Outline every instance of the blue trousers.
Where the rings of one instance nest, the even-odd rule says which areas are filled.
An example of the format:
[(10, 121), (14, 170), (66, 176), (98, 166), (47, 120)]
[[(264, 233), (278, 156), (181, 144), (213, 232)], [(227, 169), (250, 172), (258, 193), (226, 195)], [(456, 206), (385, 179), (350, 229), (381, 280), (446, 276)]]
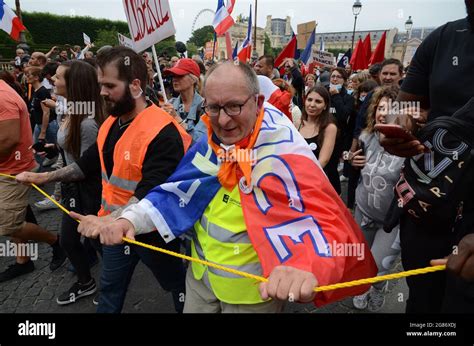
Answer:
[[(172, 293), (173, 300), (176, 312), (180, 313), (183, 311), (185, 290), (185, 271), (182, 259), (144, 248), (139, 246), (127, 244), (112, 246), (103, 246), (103, 265), (100, 280), (100, 290), (99, 303), (97, 313), (120, 313), (123, 306), (127, 290), (135, 268), (140, 259), (151, 271), (163, 289)], [(166, 244), (157, 231), (150, 233), (136, 236), (136, 240), (148, 244), (166, 249), (171, 251), (180, 252), (180, 240), (176, 239), (171, 242)]]

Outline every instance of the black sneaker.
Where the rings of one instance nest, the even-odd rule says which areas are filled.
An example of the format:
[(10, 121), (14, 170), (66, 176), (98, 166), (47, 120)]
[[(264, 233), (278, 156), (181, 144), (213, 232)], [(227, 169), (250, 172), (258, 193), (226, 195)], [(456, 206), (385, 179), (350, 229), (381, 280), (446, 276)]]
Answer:
[(35, 268), (34, 264), (30, 259), (29, 261), (23, 264), (16, 263), (12, 265), (9, 266), (4, 272), (0, 273), (0, 282), (4, 282), (15, 278), (22, 275), (32, 272)]
[(75, 303), (79, 299), (83, 297), (91, 295), (95, 293), (97, 289), (97, 287), (94, 279), (92, 279), (86, 284), (81, 284), (77, 282), (66, 292), (60, 295), (57, 299), (57, 303), (60, 305), (65, 305)]
[(57, 240), (52, 246), (51, 245), (53, 252), (53, 256), (50, 265), (50, 270), (53, 271), (59, 268), (65, 261), (67, 257), (67, 256), (64, 250), (60, 247), (59, 242), (59, 236)]

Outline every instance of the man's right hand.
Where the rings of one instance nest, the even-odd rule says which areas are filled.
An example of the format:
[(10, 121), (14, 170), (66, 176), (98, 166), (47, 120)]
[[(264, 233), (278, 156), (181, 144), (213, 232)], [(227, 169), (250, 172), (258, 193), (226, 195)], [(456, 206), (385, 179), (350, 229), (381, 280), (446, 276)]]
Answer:
[(132, 223), (126, 219), (121, 218), (110, 223), (102, 225), (99, 231), (101, 243), (105, 245), (113, 245), (122, 244), (123, 242), (122, 238), (125, 237), (134, 240), (135, 229)]
[(425, 148), (420, 141), (416, 140), (412, 140), (412, 141), (399, 138), (389, 138), (380, 133), (380, 143), (384, 148), (388, 152), (393, 155), (401, 157), (410, 157), (415, 156), (424, 152)]
[(16, 181), (23, 184), (28, 185), (32, 183), (37, 185), (41, 185), (46, 183), (48, 182), (47, 173), (38, 173), (26, 172), (22, 172), (16, 176)]

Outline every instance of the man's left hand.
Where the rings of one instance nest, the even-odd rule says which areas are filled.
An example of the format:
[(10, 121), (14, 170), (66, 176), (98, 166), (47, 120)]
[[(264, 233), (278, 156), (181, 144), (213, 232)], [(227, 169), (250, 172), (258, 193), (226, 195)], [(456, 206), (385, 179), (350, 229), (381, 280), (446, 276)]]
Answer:
[(313, 289), (319, 284), (316, 278), (311, 272), (304, 271), (293, 267), (285, 266), (276, 266), (269, 276), (268, 281), (260, 284), (260, 292), (261, 296), (264, 300), (271, 298), (281, 300), (289, 300), (297, 302), (297, 301), (305, 303), (313, 300), (316, 294)]

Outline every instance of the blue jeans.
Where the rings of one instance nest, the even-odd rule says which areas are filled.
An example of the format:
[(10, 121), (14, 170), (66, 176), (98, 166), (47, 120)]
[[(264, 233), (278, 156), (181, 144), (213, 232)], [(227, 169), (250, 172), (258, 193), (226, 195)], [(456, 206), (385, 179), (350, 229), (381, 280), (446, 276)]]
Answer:
[[(125, 244), (114, 246), (103, 246), (103, 262), (102, 271), (100, 279), (100, 288), (99, 303), (97, 313), (120, 313), (122, 309), (129, 284), (135, 268), (140, 259), (151, 271), (163, 289), (172, 293), (173, 300), (176, 312), (181, 313), (184, 307), (185, 283), (185, 271), (182, 260), (178, 258), (135, 245)], [(178, 239), (166, 244), (157, 231), (154, 232), (136, 236), (136, 240), (148, 244), (176, 252), (180, 252), (180, 240)]]
[[(48, 127), (46, 131), (46, 135), (45, 140), (48, 143), (52, 143), (56, 144), (57, 142), (57, 133), (59, 128), (56, 120), (52, 120), (48, 125)], [(33, 138), (33, 142), (36, 143), (40, 134), (41, 130), (41, 125), (36, 124), (34, 129)], [(35, 160), (41, 165), (44, 160), (45, 159), (37, 155), (35, 155)]]

